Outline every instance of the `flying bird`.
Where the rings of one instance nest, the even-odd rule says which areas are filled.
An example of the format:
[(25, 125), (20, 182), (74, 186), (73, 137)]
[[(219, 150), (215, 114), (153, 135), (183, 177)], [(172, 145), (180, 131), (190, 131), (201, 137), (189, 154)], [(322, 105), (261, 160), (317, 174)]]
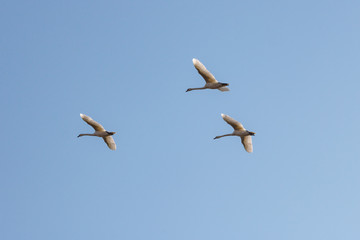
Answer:
[(116, 150), (116, 145), (114, 140), (112, 136), (113, 134), (114, 136), (115, 132), (110, 132), (106, 131), (102, 125), (95, 121), (90, 117), (83, 114), (80, 114), (81, 118), (88, 124), (94, 128), (95, 132), (92, 134), (79, 134), (78, 137), (85, 136), (93, 136), (102, 137), (105, 142), (110, 149), (112, 150)]
[(241, 137), (242, 144), (243, 144), (246, 151), (250, 153), (253, 152), (252, 140), (251, 136), (253, 136), (256, 134), (253, 132), (249, 131), (244, 128), (242, 124), (229, 116), (224, 114), (221, 114), (221, 115), (224, 120), (225, 121), (234, 128), (234, 132), (230, 134), (220, 135), (222, 136), (217, 136), (213, 139), (216, 139), (227, 136), (237, 136)]
[(194, 90), (211, 89), (217, 89), (221, 91), (229, 91), (229, 88), (225, 87), (229, 85), (228, 83), (224, 83), (218, 82), (215, 78), (206, 68), (200, 61), (194, 58), (192, 59), (193, 63), (199, 74), (203, 77), (206, 82), (205, 86), (201, 88), (188, 88), (186, 91), (186, 92)]

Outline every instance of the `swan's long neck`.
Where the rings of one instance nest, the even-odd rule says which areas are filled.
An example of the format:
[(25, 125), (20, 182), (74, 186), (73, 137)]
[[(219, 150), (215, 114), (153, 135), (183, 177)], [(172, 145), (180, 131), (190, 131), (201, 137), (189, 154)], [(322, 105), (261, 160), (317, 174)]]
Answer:
[(187, 89), (187, 91), (186, 92), (194, 90), (199, 90), (208, 89), (205, 87), (201, 87), (203, 88), (191, 88)]
[(94, 134), (79, 134), (78, 137), (85, 136), (97, 136)]
[(237, 136), (233, 134), (233, 133), (231, 134), (227, 134), (219, 136), (217, 136), (213, 139), (223, 138), (221, 137), (230, 136)]

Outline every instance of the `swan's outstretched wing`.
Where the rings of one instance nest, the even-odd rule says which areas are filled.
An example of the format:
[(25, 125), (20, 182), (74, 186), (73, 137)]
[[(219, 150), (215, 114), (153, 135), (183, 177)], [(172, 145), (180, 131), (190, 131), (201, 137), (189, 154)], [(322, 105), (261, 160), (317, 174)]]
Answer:
[(244, 131), (246, 130), (241, 123), (237, 121), (229, 116), (224, 114), (221, 114), (222, 118), (230, 125), (235, 129), (233, 130)]
[(217, 83), (217, 80), (215, 78), (206, 68), (200, 61), (194, 58), (193, 59), (193, 63), (198, 72), (204, 79), (207, 83)]
[(100, 124), (94, 120), (90, 117), (83, 114), (80, 114), (81, 117), (84, 121), (95, 129), (95, 131), (105, 131), (104, 127)]
[(105, 136), (107, 137), (103, 137), (104, 141), (111, 150), (116, 150), (116, 145), (114, 140), (112, 136)]
[(247, 135), (249, 136), (245, 136), (241, 137), (242, 143), (243, 144), (246, 151), (250, 153), (254, 151), (253, 150), (252, 140), (251, 136)]

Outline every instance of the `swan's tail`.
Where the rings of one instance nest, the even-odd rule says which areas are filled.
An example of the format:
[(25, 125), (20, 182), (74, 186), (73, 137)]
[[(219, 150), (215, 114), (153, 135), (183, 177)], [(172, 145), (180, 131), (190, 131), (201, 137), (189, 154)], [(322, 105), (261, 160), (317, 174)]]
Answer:
[(221, 87), (217, 90), (223, 91), (222, 92), (226, 91), (230, 91), (230, 89), (226, 87)]

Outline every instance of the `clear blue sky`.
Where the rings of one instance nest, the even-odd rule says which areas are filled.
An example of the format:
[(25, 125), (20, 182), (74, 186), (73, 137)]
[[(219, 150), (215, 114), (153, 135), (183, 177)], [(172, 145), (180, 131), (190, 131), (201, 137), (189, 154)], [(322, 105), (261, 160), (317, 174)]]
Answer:
[[(20, 239), (35, 240), (94, 239), (155, 240), (237, 240), (241, 239), (260, 240), (317, 240), (360, 240), (360, 107), (360, 2), (355, 0), (247, 1), (38, 1), (2, 1), (0, 11), (0, 100), (2, 129), (0, 159), (0, 238), (5, 240)], [(233, 132), (232, 128), (221, 119), (222, 112), (242, 122), (246, 128), (257, 133), (253, 139), (254, 153), (248, 155), (237, 136), (214, 140), (214, 136)], [(101, 139), (92, 137), (76, 138), (79, 133), (93, 132), (81, 119), (79, 113), (87, 114), (104, 125), (107, 130), (116, 132), (117, 151), (110, 151)], [(202, 87), (204, 82), (191, 63), (193, 58), (199, 58), (220, 82), (230, 83), (230, 93), (211, 90), (184, 92), (188, 87)]]

